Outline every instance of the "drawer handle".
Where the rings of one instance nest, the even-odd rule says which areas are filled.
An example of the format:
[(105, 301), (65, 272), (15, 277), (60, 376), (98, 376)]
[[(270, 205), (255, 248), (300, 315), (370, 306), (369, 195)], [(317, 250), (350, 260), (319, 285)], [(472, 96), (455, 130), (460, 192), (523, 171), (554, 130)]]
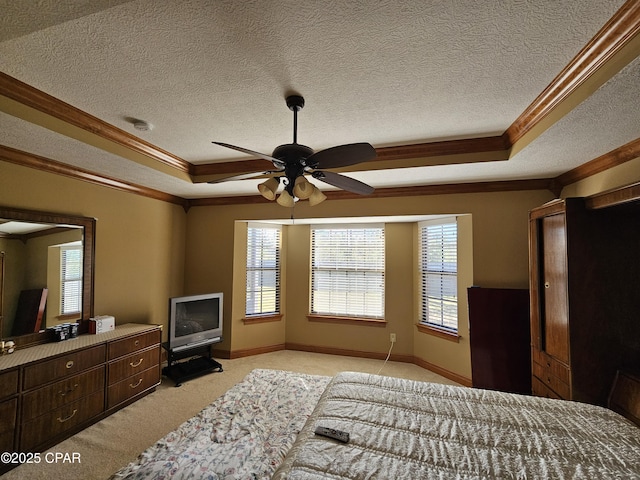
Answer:
[(544, 286), (546, 289), (550, 288), (550, 284), (549, 282), (545, 282), (544, 285)]
[(65, 396), (70, 393), (74, 391), (79, 385), (80, 384), (75, 384), (70, 388), (65, 391), (66, 392), (60, 391), (57, 393), (61, 396)]
[(130, 366), (134, 368), (135, 368), (141, 365), (143, 361), (143, 358), (140, 358), (139, 361), (135, 362), (130, 362)]
[(551, 383), (551, 378), (549, 377), (547, 377), (547, 382), (550, 383)]
[(139, 346), (140, 341), (139, 340), (135, 340), (134, 344), (136, 347)]
[(73, 360), (69, 360), (66, 364), (66, 368), (69, 369), (73, 367), (74, 366), (74, 362)]
[(76, 414), (78, 410), (76, 409), (74, 409), (70, 416), (66, 417), (68, 418), (63, 419), (59, 417), (57, 419), (58, 422), (63, 423), (69, 420)]
[(133, 389), (137, 388), (142, 382), (143, 380), (141, 377), (135, 385), (133, 384), (128, 385)]
[(547, 367), (551, 367), (551, 366), (550, 362), (547, 362)]

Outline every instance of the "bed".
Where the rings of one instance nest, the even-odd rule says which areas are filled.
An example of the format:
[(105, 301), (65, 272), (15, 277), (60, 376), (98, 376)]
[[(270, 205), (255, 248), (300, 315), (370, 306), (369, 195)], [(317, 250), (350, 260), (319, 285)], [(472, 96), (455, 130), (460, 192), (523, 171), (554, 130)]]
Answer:
[(141, 454), (139, 458), (114, 474), (111, 480), (188, 479), (223, 479), (227, 480), (246, 479), (269, 479), (284, 457), (301, 430), (331, 378), (276, 370), (256, 369), (199, 413), (168, 434)]
[[(430, 383), (352, 372), (343, 372), (332, 378), (258, 369), (195, 417), (145, 452), (140, 458), (116, 474), (113, 478), (178, 478), (308, 480), (315, 479), (448, 479), (452, 478), (577, 479), (640, 479), (640, 429), (625, 417), (609, 409), (580, 403)], [(346, 443), (315, 434), (318, 426), (350, 433)], [(627, 386), (638, 402), (636, 385)]]

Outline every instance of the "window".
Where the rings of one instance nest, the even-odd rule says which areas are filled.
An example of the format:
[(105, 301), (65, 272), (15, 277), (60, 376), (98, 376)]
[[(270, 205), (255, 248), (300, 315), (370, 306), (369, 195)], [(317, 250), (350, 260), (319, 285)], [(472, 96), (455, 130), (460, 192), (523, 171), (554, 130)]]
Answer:
[(280, 309), (280, 255), (281, 227), (277, 225), (271, 225), (249, 224), (247, 238), (246, 292), (246, 316), (265, 315), (279, 313)]
[(382, 225), (349, 227), (345, 226), (328, 227), (325, 225), (312, 228), (312, 277), (311, 314), (355, 317), (384, 318), (384, 229)]
[(83, 271), (82, 246), (74, 246), (72, 247), (63, 247), (60, 249), (61, 255), (61, 305), (60, 307), (62, 315), (78, 313), (81, 312), (82, 304), (82, 279)]
[(423, 222), (419, 224), (420, 232), (420, 263), (421, 285), (421, 317), (420, 322), (425, 325), (438, 327), (456, 333), (458, 329), (457, 272), (457, 224), (455, 219), (448, 218), (437, 221)]

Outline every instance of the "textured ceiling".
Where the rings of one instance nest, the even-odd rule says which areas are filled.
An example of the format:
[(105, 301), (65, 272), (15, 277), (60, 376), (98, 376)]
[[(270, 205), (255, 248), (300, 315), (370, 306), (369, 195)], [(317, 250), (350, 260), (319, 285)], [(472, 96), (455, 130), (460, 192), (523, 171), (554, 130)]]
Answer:
[[(66, 2), (1, 0), (0, 71), (193, 164), (248, 159), (245, 155), (211, 144), (214, 139), (270, 154), (275, 146), (292, 141), (292, 117), (283, 100), (288, 92), (304, 95), (307, 103), (299, 115), (298, 141), (317, 150), (340, 144), (364, 141), (380, 147), (501, 135), (625, 2), (604, 0), (402, 1), (359, 0), (299, 1), (111, 0)], [(555, 177), (638, 137), (640, 60), (634, 61), (508, 161), (503, 161), (356, 172), (348, 174), (376, 187)], [(0, 144), (123, 180), (187, 198), (256, 193), (257, 180), (229, 182), (213, 185), (191, 183), (32, 123), (9, 112), (0, 114)], [(131, 119), (144, 119), (154, 126), (150, 132), (134, 130)]]

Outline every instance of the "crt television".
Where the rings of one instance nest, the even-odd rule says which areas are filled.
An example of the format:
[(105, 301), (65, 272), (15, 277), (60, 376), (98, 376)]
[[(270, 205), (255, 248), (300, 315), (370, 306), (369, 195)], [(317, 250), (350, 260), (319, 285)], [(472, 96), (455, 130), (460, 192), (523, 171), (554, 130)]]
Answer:
[(169, 298), (169, 346), (171, 350), (178, 351), (222, 341), (223, 317), (223, 293), (210, 293), (197, 295)]

